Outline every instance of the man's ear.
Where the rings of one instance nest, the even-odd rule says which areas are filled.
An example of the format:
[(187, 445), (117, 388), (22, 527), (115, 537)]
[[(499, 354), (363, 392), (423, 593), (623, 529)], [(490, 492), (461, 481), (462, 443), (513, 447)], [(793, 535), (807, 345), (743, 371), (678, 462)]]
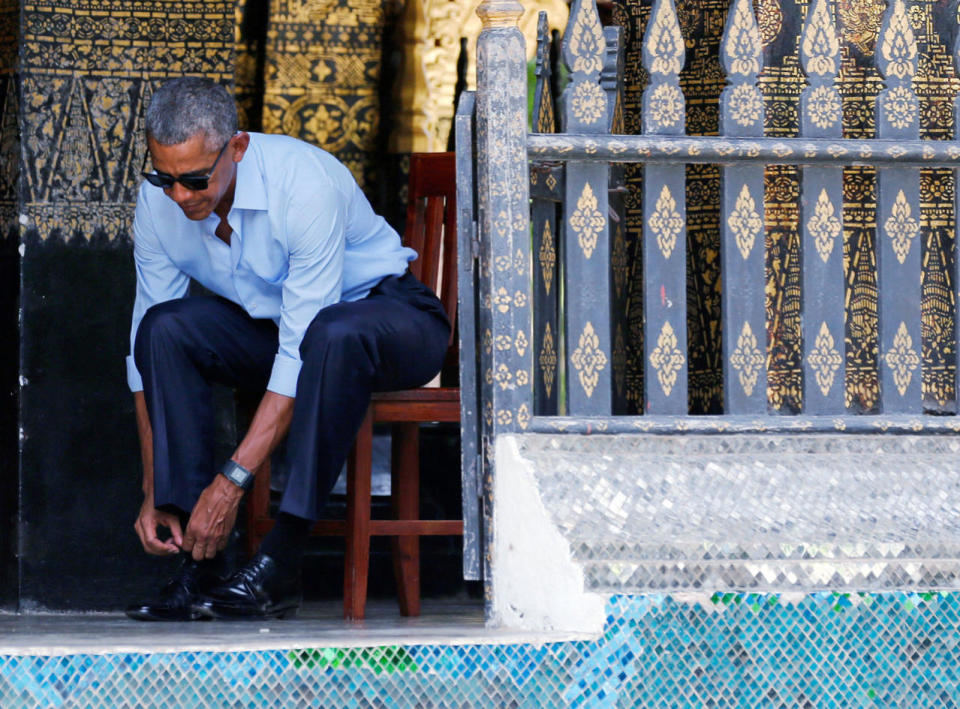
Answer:
[(248, 146), (249, 146), (250, 138), (249, 133), (240, 131), (232, 140), (231, 150), (232, 160), (235, 162), (240, 162)]

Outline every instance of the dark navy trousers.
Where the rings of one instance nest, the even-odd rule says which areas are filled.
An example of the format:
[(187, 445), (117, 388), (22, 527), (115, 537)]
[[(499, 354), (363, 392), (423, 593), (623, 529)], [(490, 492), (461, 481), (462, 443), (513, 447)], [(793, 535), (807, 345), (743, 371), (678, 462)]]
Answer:
[[(312, 521), (321, 517), (323, 506), (344, 462), (367, 409), (372, 392), (412, 388), (427, 383), (443, 365), (451, 326), (436, 295), (408, 272), (402, 276), (384, 278), (364, 300), (337, 303), (321, 310), (307, 329), (300, 348), (302, 363), (284, 460), (288, 473), (280, 510)], [(174, 507), (188, 513), (220, 468), (214, 460), (214, 416), (211, 385), (217, 383), (261, 394), (265, 391), (278, 347), (278, 329), (272, 320), (254, 319), (241, 307), (219, 296), (200, 296), (165, 302), (150, 308), (139, 325), (133, 353), (144, 383), (144, 393), (153, 432), (154, 460), (154, 500), (156, 507)]]

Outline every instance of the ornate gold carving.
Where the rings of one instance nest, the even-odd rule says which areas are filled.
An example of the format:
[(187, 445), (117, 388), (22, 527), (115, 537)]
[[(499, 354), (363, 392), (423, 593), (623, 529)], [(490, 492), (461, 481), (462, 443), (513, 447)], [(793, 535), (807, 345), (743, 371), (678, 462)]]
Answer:
[(752, 396), (753, 390), (757, 383), (760, 370), (765, 360), (763, 353), (759, 350), (757, 340), (748, 322), (745, 322), (737, 341), (737, 346), (730, 357), (730, 364), (737, 373), (739, 382), (747, 396)]
[(917, 100), (914, 92), (902, 86), (898, 86), (884, 93), (881, 103), (885, 118), (894, 128), (901, 129), (917, 124), (918, 118)]
[(545, 220), (541, 244), (538, 255), (546, 294), (550, 294), (556, 263), (556, 250), (554, 244), (554, 239), (551, 230), (551, 221)]
[(903, 190), (899, 190), (891, 210), (891, 214), (884, 223), (884, 231), (891, 240), (893, 249), (899, 263), (904, 263), (911, 247), (912, 241), (918, 234), (920, 230), (920, 223), (912, 216), (910, 207)]
[(672, 84), (662, 83), (655, 87), (650, 96), (648, 106), (648, 114), (655, 127), (666, 127), (678, 125), (684, 120), (684, 99), (681, 90)]
[(894, 382), (900, 395), (904, 396), (912, 378), (912, 373), (919, 367), (920, 359), (917, 353), (912, 347), (912, 340), (904, 322), (901, 322), (893, 342), (893, 346), (884, 356), (885, 363), (893, 372)]
[(571, 356), (571, 362), (578, 375), (579, 381), (587, 397), (592, 397), (592, 393), (599, 382), (600, 372), (604, 370), (608, 362), (607, 357), (601, 348), (599, 338), (589, 320), (579, 338), (578, 345)]
[(840, 45), (837, 31), (832, 20), (826, 0), (816, 0), (808, 11), (808, 18), (801, 44), (804, 71), (809, 75), (834, 76), (839, 72), (839, 63)]
[(885, 75), (905, 79), (913, 77), (916, 71), (916, 65), (918, 56), (916, 39), (903, 0), (894, 0), (889, 23), (880, 40), (880, 55), (884, 61), (880, 63), (881, 70)]
[(676, 383), (677, 376), (686, 361), (683, 353), (678, 347), (678, 341), (675, 333), (669, 322), (664, 322), (657, 341), (657, 345), (651, 353), (649, 358), (665, 395), (669, 397), (673, 387)]
[(839, 0), (838, 5), (839, 24), (842, 30), (844, 40), (854, 45), (861, 52), (867, 56), (873, 56), (885, 6), (885, 0)]
[(513, 419), (513, 415), (511, 411), (506, 409), (501, 409), (497, 411), (497, 423), (503, 426), (508, 426), (512, 423)]
[(755, 202), (749, 191), (748, 185), (744, 184), (738, 197), (733, 210), (727, 219), (728, 226), (734, 235), (737, 246), (743, 258), (747, 259), (763, 226), (763, 223), (757, 211)]
[(730, 115), (736, 123), (742, 126), (754, 125), (761, 117), (763, 109), (763, 101), (761, 92), (757, 87), (746, 84), (742, 84), (735, 87), (728, 97), (728, 104)]
[(487, 355), (491, 354), (493, 345), (493, 338), (491, 330), (488, 327), (484, 332), (482, 337), (481, 344), (484, 351)]
[(813, 215), (809, 219), (807, 227), (813, 239), (814, 245), (819, 256), (824, 263), (828, 261), (834, 248), (835, 243), (841, 232), (842, 226), (840, 221), (835, 215), (836, 211), (825, 188), (823, 188), (818, 196)]
[(816, 382), (823, 396), (827, 396), (834, 382), (835, 375), (843, 361), (834, 344), (834, 339), (830, 333), (826, 323), (823, 322), (815, 341), (814, 346), (808, 355), (808, 361), (814, 372)]
[(569, 40), (566, 46), (567, 51), (572, 59), (568, 64), (572, 71), (590, 74), (601, 70), (605, 44), (603, 33), (594, 3), (589, 0), (581, 1), (577, 5), (568, 27)]
[(817, 126), (824, 129), (836, 124), (840, 121), (842, 108), (841, 99), (838, 91), (833, 86), (820, 86), (813, 89), (806, 106), (811, 121)]
[(762, 48), (759, 30), (750, 0), (734, 0), (735, 4), (728, 21), (733, 22), (726, 33), (723, 45), (723, 51), (729, 73), (747, 76), (758, 74), (761, 69), (761, 54)]
[(580, 81), (574, 88), (571, 100), (571, 111), (578, 121), (587, 124), (595, 123), (604, 115), (606, 107), (606, 95), (602, 88), (596, 83), (589, 81)]
[(551, 324), (547, 323), (544, 330), (544, 335), (538, 361), (541, 371), (547, 396), (551, 397), (552, 387), (555, 379), (558, 361), (557, 353), (550, 325)]
[(677, 243), (678, 236), (683, 230), (683, 222), (676, 208), (676, 203), (667, 185), (663, 185), (661, 192), (657, 200), (654, 211), (650, 217), (648, 223), (655, 238), (658, 246), (665, 260), (669, 259)]
[(672, 0), (662, 0), (659, 4), (650, 29), (645, 40), (646, 50), (650, 57), (647, 67), (649, 72), (667, 75), (674, 75), (679, 74), (683, 67), (686, 49), (674, 6)]
[(598, 209), (598, 201), (591, 187), (587, 181), (577, 203), (577, 207), (570, 220), (570, 225), (577, 235), (579, 243), (585, 258), (589, 259), (597, 245), (600, 233), (606, 223), (604, 217)]

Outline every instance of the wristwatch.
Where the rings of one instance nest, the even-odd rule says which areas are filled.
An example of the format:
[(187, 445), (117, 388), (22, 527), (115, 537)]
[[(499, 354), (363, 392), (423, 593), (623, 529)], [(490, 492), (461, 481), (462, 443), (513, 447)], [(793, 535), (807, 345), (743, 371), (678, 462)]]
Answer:
[(239, 464), (232, 460), (228, 460), (222, 469), (221, 474), (225, 476), (228, 480), (245, 491), (252, 487), (254, 479), (254, 474), (250, 471)]

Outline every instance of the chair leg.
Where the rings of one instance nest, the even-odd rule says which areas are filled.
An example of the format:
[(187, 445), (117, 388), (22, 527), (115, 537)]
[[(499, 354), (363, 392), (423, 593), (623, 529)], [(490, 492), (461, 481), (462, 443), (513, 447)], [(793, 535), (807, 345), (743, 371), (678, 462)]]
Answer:
[(247, 532), (246, 541), (247, 558), (252, 558), (257, 551), (264, 535), (260, 533), (260, 522), (269, 518), (270, 496), (270, 459), (268, 459), (257, 469), (252, 490), (246, 501)]
[[(419, 519), (419, 431), (417, 423), (401, 423), (393, 425), (391, 475), (391, 499), (395, 519)], [(415, 535), (394, 536), (391, 541), (395, 577), (397, 581), (398, 599), (401, 614), (405, 616), (420, 616), (420, 580), (419, 537)]]
[(372, 447), (372, 416), (369, 407), (348, 458), (346, 542), (344, 581), (344, 617), (348, 619), (364, 619), (369, 567), (371, 499)]

